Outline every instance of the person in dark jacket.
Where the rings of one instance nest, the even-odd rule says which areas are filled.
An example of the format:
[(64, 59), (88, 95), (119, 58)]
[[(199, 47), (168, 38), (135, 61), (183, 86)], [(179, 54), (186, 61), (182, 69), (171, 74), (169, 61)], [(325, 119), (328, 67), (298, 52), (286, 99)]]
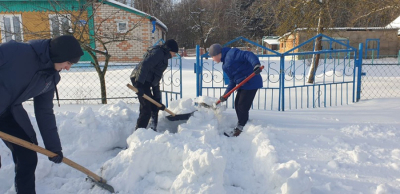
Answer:
[[(46, 149), (47, 149), (59, 155), (48, 159), (53, 162), (58, 163), (62, 162), (63, 156), (61, 144), (57, 129), (55, 116), (53, 112), (53, 103), (54, 93), (58, 95), (56, 86), (60, 79), (59, 71), (64, 69), (69, 70), (71, 65), (78, 62), (83, 53), (79, 43), (73, 36), (58, 36), (54, 39), (32, 40), (27, 43), (17, 42), (12, 40), (8, 42), (0, 44), (0, 131), (19, 138), (37, 145), (38, 143), (35, 132), (28, 115), (22, 105), (27, 99), (33, 98), (35, 117)], [(35, 171), (38, 160), (36, 152), (3, 140), (7, 147), (11, 150), (15, 167), (15, 186), (17, 193), (35, 193)]]
[(224, 94), (224, 95), (219, 98), (222, 103), (228, 99), (223, 97), (223, 96), (230, 91), (238, 84), (245, 79), (255, 71), (256, 75), (238, 89), (235, 100), (235, 110), (238, 118), (238, 122), (236, 126), (232, 131), (228, 133), (224, 133), (224, 135), (229, 136), (239, 136), (247, 122), (249, 117), (249, 111), (258, 89), (263, 87), (262, 77), (260, 76), (261, 68), (260, 62), (258, 58), (254, 53), (247, 51), (243, 51), (236, 48), (224, 47), (224, 48), (219, 44), (212, 44), (209, 49), (209, 54), (216, 63), (223, 62), (222, 68), (224, 73), (229, 77), (229, 83)]
[(159, 45), (149, 48), (144, 56), (143, 60), (136, 66), (132, 73), (130, 77), (132, 83), (138, 90), (137, 94), (140, 104), (140, 112), (137, 121), (135, 129), (136, 130), (139, 128), (150, 128), (157, 132), (158, 116), (158, 112), (165, 109), (164, 105), (160, 108), (153, 104), (149, 101), (143, 98), (143, 94), (145, 94), (161, 104), (161, 98), (160, 81), (168, 65), (168, 60), (175, 56), (179, 49), (177, 42), (172, 39), (168, 39), (163, 45)]

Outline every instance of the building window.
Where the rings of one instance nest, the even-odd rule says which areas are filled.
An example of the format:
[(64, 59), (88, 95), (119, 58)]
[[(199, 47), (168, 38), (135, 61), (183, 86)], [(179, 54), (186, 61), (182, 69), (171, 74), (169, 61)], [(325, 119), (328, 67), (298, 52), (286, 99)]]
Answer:
[(7, 42), (11, 40), (19, 41), (19, 42), (23, 41), (21, 15), (0, 15), (1, 21), (1, 33), (2, 43)]
[(380, 48), (380, 39), (366, 39), (365, 56), (365, 57), (374, 58), (379, 58)]
[(117, 32), (120, 33), (126, 33), (128, 29), (128, 23), (125, 21), (121, 21), (117, 22)]
[(61, 36), (59, 35), (71, 34), (73, 33), (71, 27), (71, 18), (69, 14), (65, 15), (61, 15), (51, 14), (49, 16), (50, 26), (50, 30), (52, 38), (53, 37)]

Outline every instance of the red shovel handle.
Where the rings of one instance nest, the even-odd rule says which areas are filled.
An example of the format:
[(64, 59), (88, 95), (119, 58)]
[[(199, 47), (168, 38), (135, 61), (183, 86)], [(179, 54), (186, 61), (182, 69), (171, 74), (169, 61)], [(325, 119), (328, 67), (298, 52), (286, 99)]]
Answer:
[[(243, 85), (253, 77), (256, 75), (254, 72), (251, 74), (245, 79), (237, 85), (231, 90), (222, 97), (226, 98), (229, 97), (231, 93), (232, 93), (242, 86)], [(259, 69), (261, 72), (264, 67), (265, 66), (263, 66), (262, 65)], [(219, 100), (215, 103), (218, 105), (221, 101)]]

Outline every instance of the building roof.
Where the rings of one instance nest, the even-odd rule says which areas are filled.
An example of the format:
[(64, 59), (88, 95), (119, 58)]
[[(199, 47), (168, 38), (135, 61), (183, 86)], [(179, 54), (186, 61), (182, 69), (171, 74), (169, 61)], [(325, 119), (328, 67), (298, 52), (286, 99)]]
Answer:
[(122, 3), (118, 2), (114, 0), (106, 0), (102, 3), (105, 3), (116, 7), (124, 10), (138, 15), (141, 16), (145, 17), (149, 19), (153, 18), (156, 19), (156, 23), (166, 30), (167, 32), (168, 30), (168, 29), (166, 25), (161, 21), (155, 17), (148, 14), (144, 12), (134, 8)]
[(37, 12), (53, 10), (56, 11), (62, 11), (60, 10), (67, 11), (65, 10), (72, 11), (78, 11), (80, 7), (78, 1), (74, 0), (60, 0), (56, 2), (57, 1), (39, 0), (0, 0), (0, 12), (8, 13), (13, 12)]
[[(360, 31), (383, 30), (398, 30), (400, 29), (400, 25), (399, 27), (338, 27), (328, 28), (324, 28), (325, 30), (329, 30), (346, 31)], [(311, 30), (315, 31), (318, 29), (316, 28), (298, 28), (294, 30), (297, 31), (302, 31)], [(287, 32), (289, 33), (286, 33), (278, 39), (280, 39), (293, 33), (291, 32)]]
[[(400, 16), (398, 17), (385, 27), (389, 28), (400, 28)], [(400, 35), (400, 29), (398, 32), (398, 35)]]
[(269, 44), (269, 45), (278, 44), (279, 44), (279, 36), (264, 36), (263, 39), (263, 41)]

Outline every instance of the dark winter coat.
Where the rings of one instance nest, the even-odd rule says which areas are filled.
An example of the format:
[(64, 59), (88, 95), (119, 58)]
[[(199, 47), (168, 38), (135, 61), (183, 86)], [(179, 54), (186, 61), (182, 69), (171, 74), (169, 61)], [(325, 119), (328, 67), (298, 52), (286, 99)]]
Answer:
[[(238, 84), (249, 76), (253, 71), (255, 65), (260, 64), (258, 57), (253, 53), (248, 51), (244, 51), (234, 48), (225, 47), (221, 51), (221, 60), (223, 63), (222, 67), (224, 72), (229, 78), (229, 83), (225, 92), (225, 94), (231, 90)], [(263, 87), (263, 84), (261, 75), (256, 75), (238, 89), (249, 90), (258, 89)]]
[(172, 57), (168, 49), (163, 47), (164, 46), (158, 45), (160, 46), (150, 47), (145, 55), (143, 60), (136, 66), (131, 75), (131, 78), (132, 82), (138, 82), (142, 84), (146, 83), (144, 82), (149, 82), (153, 86), (158, 86), (164, 72), (168, 66), (168, 60)]
[(37, 141), (36, 135), (27, 113), (21, 103), (33, 97), (35, 117), (46, 148), (52, 152), (61, 151), (61, 145), (57, 129), (55, 117), (53, 110), (53, 102), (55, 87), (60, 80), (59, 72), (55, 70), (54, 65), (49, 56), (49, 44), (51, 39), (45, 40), (35, 40), (28, 43), (23, 43), (12, 41), (6, 43), (0, 44), (0, 115), (9, 110), (19, 125), (23, 128), (25, 132), (36, 145)]

